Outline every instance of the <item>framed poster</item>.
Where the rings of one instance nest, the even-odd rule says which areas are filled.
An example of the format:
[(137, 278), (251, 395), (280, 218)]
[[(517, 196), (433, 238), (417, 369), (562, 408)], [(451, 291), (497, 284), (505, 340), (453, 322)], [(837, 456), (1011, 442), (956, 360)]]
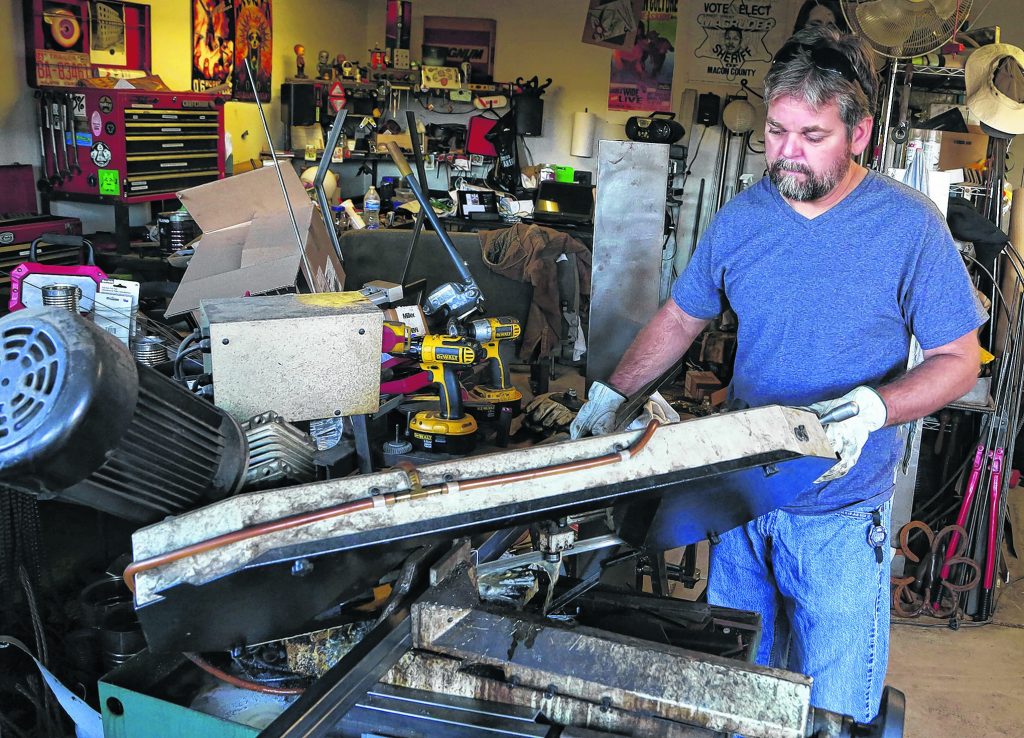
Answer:
[(629, 49), (616, 50), (612, 54), (609, 93), (609, 110), (642, 111), (669, 111), (673, 110), (672, 97), (672, 85), (674, 68), (677, 21), (677, 0), (644, 0), (644, 9), (641, 16), (634, 45)]
[[(271, 98), (272, 47), (272, 27), (271, 0), (234, 0), (235, 24), (235, 37), (233, 82), (233, 96), (235, 100), (269, 102)], [(247, 61), (255, 79), (251, 81), (245, 68)]]
[(479, 83), (493, 81), (496, 34), (496, 21), (491, 19), (433, 16), (424, 16), (422, 43), (424, 47), (435, 47), (443, 53), (445, 66), (459, 67), (463, 62), (469, 62), (471, 67), (472, 82)]
[(735, 84), (744, 79), (754, 86), (759, 85), (770, 65), (774, 53), (784, 42), (790, 32), (791, 4), (785, 0), (751, 0), (743, 3), (697, 3), (684, 5), (686, 37), (683, 54), (690, 59), (685, 66), (690, 82), (704, 82), (722, 84)]
[(582, 42), (616, 49), (630, 49), (635, 45), (644, 0), (590, 0), (583, 32)]
[(231, 85), (234, 66), (235, 30), (233, 0), (192, 0), (192, 27), (193, 45), (191, 88), (193, 92), (201, 92), (226, 84)]

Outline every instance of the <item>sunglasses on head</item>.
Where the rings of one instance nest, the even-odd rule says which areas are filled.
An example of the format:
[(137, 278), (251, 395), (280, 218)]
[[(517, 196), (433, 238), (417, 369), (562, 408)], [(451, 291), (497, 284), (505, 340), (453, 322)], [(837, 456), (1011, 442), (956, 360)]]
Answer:
[(805, 51), (809, 53), (810, 59), (819, 70), (837, 73), (849, 82), (857, 84), (867, 93), (851, 62), (840, 50), (827, 45), (810, 45), (795, 41), (791, 41), (783, 45), (776, 54), (773, 60), (773, 66), (790, 62), (800, 53)]

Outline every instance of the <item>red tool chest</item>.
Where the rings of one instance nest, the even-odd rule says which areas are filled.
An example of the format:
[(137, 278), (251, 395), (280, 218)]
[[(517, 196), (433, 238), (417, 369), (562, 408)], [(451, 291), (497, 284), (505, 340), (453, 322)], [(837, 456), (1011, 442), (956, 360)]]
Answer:
[(224, 133), (223, 98), (211, 94), (86, 88), (42, 89), (37, 98), (37, 113), (40, 129), (40, 143), (44, 158), (44, 178), (51, 192), (77, 196), (100, 196), (129, 203), (166, 199), (178, 191), (224, 176)]

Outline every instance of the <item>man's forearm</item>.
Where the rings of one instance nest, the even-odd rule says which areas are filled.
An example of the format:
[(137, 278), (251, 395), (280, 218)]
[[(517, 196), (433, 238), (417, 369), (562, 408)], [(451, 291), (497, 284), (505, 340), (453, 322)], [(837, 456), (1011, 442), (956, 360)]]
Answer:
[(978, 358), (958, 355), (937, 355), (926, 358), (921, 364), (891, 383), (877, 388), (885, 403), (888, 413), (886, 425), (891, 426), (912, 421), (930, 414), (967, 393), (975, 385), (978, 369)]
[(628, 397), (634, 394), (665, 372), (684, 355), (694, 340), (701, 332), (708, 321), (690, 316), (669, 299), (636, 337), (608, 379), (608, 383), (618, 391)]

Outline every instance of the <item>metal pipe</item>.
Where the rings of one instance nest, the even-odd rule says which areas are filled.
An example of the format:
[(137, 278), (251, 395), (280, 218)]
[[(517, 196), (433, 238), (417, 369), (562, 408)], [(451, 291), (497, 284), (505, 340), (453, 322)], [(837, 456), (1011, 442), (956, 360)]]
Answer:
[(884, 121), (881, 132), (879, 163), (878, 171), (885, 173), (887, 167), (887, 150), (890, 133), (891, 118), (893, 97), (894, 96), (897, 64), (895, 58), (890, 61), (890, 78), (887, 93), (884, 104)]
[(432, 225), (464, 283), (475, 283), (466, 261), (461, 257), (430, 204), (413, 174), (410, 166), (397, 144), (388, 141), (387, 146), (388, 152), (403, 178), (416, 197), (426, 218)]
[[(426, 186), (426, 179), (425, 168), (419, 138), (417, 134), (415, 114), (410, 109), (407, 113), (407, 120), (417, 172), (421, 182)], [(407, 254), (400, 282), (403, 286), (407, 279), (412, 260), (423, 229), (425, 214), (422, 204), (420, 210), (416, 215), (412, 239)], [(426, 192), (429, 196), (429, 186)]]
[(270, 152), (293, 229), (305, 274), (311, 290), (315, 292), (316, 288), (313, 282), (313, 272), (306, 256), (303, 240), (300, 233), (296, 217), (284, 181), (264, 111), (257, 92), (256, 82), (248, 58), (244, 58), (244, 65), (251, 85)]
[(344, 263), (336, 228), (330, 215), (331, 209), (323, 185), (341, 132), (347, 115), (347, 110), (342, 109), (337, 114), (334, 122), (328, 134), (327, 142), (313, 181), (313, 188), (325, 222), (332, 245), (339, 259)]

